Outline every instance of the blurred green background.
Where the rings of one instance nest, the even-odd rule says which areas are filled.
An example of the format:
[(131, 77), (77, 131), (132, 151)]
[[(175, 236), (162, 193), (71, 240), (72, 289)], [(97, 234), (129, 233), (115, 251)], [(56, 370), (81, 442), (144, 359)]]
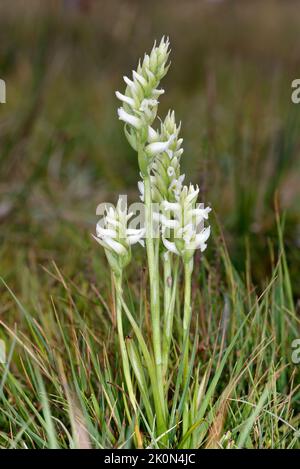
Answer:
[[(127, 143), (116, 115), (118, 103), (113, 92), (124, 89), (122, 76), (131, 72), (140, 57), (164, 34), (170, 36), (172, 66), (163, 83), (166, 93), (162, 98), (159, 113), (163, 117), (170, 107), (175, 109), (177, 120), (181, 120), (185, 151), (182, 162), (187, 179), (199, 184), (203, 200), (214, 208), (215, 223), (221, 225), (235, 267), (243, 273), (248, 258), (255, 283), (262, 286), (271, 269), (270, 244), (276, 244), (274, 197), (285, 215), (285, 240), (294, 286), (295, 300), (300, 294), (299, 275), (300, 255), (300, 158), (300, 106), (291, 103), (291, 81), (300, 77), (300, 1), (214, 1), (70, 0), (62, 1), (0, 0), (0, 77), (7, 82), (7, 104), (0, 104), (0, 273), (16, 291), (21, 289), (31, 296), (29, 273), (54, 259), (67, 275), (73, 278), (90, 275), (89, 263), (101, 252), (89, 236), (95, 227), (97, 203), (116, 200), (116, 193), (128, 193), (131, 201), (137, 198), (138, 166), (136, 156)], [(214, 255), (212, 247), (206, 252), (213, 263)]]

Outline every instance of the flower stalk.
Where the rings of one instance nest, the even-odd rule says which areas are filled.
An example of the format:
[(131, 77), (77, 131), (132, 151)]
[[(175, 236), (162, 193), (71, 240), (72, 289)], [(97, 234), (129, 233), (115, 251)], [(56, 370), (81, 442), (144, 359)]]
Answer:
[(178, 277), (179, 263), (179, 258), (177, 257), (173, 263), (172, 260), (172, 254), (168, 252), (163, 253), (164, 261), (164, 318), (163, 329), (164, 333), (162, 349), (163, 377), (166, 378), (168, 368), (170, 347), (173, 330), (173, 323), (175, 307), (176, 293)]
[(153, 216), (151, 190), (151, 184), (150, 177), (146, 176), (144, 179), (145, 195), (145, 216), (146, 238), (146, 245), (148, 265), (150, 288), (150, 304), (152, 328), (152, 336), (154, 356), (156, 370), (157, 384), (162, 405), (163, 408), (164, 406), (163, 377), (162, 372), (161, 338), (160, 327), (161, 327), (160, 320), (160, 302), (159, 279), (158, 256), (156, 255), (153, 234)]
[[(199, 186), (184, 185), (185, 175), (181, 174), (180, 163), (183, 152), (180, 130), (181, 124), (177, 125), (174, 111), (169, 111), (158, 129), (154, 129), (160, 96), (165, 92), (158, 86), (168, 70), (169, 40), (164, 37), (158, 45), (154, 44), (150, 54), (146, 54), (132, 73), (132, 78), (124, 77), (126, 88), (124, 92), (116, 91), (116, 96), (121, 102), (118, 112), (119, 119), (124, 122), (124, 132), (129, 143), (136, 152), (141, 178), (138, 185), (145, 215), (144, 226), (137, 228), (127, 226), (133, 214), (128, 212), (119, 198), (116, 208), (107, 209), (103, 219), (98, 222), (95, 238), (104, 248), (107, 259), (112, 271), (116, 290), (116, 305), (117, 327), (124, 379), (131, 405), (137, 418), (141, 409), (146, 413), (149, 427), (155, 429), (159, 444), (166, 447), (174, 430), (169, 434), (168, 423), (175, 421), (175, 403), (169, 410), (168, 397), (171, 391), (178, 397), (182, 380), (186, 393), (188, 376), (192, 366), (189, 362), (191, 349), (190, 326), (192, 317), (191, 296), (191, 284), (195, 249), (205, 250), (210, 233), (210, 227), (203, 227), (211, 210), (197, 204)], [(122, 286), (123, 271), (131, 260), (131, 246), (137, 243), (146, 247), (150, 297), (151, 340), (143, 333), (143, 325), (138, 323), (124, 300)], [(180, 380), (175, 390), (169, 388), (171, 368), (177, 362), (173, 343), (181, 346)], [(124, 339), (123, 316), (124, 312), (132, 328), (135, 337)], [(184, 268), (184, 303), (181, 302), (179, 272), (181, 263)], [(179, 332), (174, 327), (174, 319), (183, 327)], [(139, 407), (138, 392), (143, 402), (143, 410)], [(184, 419), (185, 430), (191, 423)], [(161, 269), (163, 273), (163, 282), (159, 282)], [(159, 211), (153, 207), (154, 203), (159, 205)]]

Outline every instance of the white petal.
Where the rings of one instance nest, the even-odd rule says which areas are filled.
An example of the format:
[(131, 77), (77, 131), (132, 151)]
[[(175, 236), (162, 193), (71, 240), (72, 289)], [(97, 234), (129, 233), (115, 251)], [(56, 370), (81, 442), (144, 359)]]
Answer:
[(116, 215), (115, 212), (114, 208), (110, 206), (107, 210), (107, 215), (110, 217), (115, 218)]
[(133, 77), (138, 81), (139, 81), (142, 86), (145, 87), (147, 86), (147, 82), (143, 76), (139, 74), (135, 71), (131, 72), (133, 73)]
[(134, 84), (135, 83), (126, 76), (123, 76), (123, 78), (126, 84), (130, 87), (132, 87)]
[(116, 241), (110, 238), (105, 238), (103, 241), (114, 251), (118, 254), (126, 254), (126, 249), (123, 245)]
[(178, 227), (179, 225), (179, 224), (178, 220), (169, 219), (163, 215), (161, 217), (162, 224), (164, 228), (169, 228), (173, 229)]
[(118, 113), (119, 119), (129, 124), (138, 129), (142, 126), (142, 123), (140, 119), (128, 113), (122, 108), (122, 107), (118, 109)]
[(130, 236), (135, 235), (133, 236), (137, 235), (142, 236), (145, 234), (145, 228), (138, 229), (128, 228), (126, 231), (126, 235)]
[(115, 227), (119, 226), (120, 225), (119, 221), (114, 218), (109, 217), (111, 216), (106, 216), (105, 221), (106, 219), (107, 224), (109, 224)]
[(184, 174), (182, 175), (180, 175), (178, 179), (174, 179), (171, 183), (170, 185), (170, 189), (174, 189), (175, 192), (177, 196), (179, 196), (182, 188), (182, 184), (185, 176)]
[(143, 99), (143, 101), (141, 103), (139, 110), (143, 112), (147, 112), (151, 106), (152, 108), (158, 104), (158, 101), (153, 99)]
[(178, 203), (177, 202), (171, 203), (165, 200), (162, 203), (162, 207), (166, 210), (171, 210), (176, 212), (177, 211), (181, 210), (181, 205)]
[(156, 132), (150, 125), (148, 128), (148, 140), (149, 142), (153, 142), (156, 141), (159, 135), (158, 136), (158, 132)]
[(208, 213), (212, 210), (208, 207), (204, 209), (202, 208), (197, 208), (192, 210), (192, 214), (198, 216), (202, 219), (208, 219)]
[(192, 223), (189, 223), (185, 225), (183, 229), (183, 232), (186, 233), (194, 233), (194, 231), (195, 231)]
[(166, 251), (163, 255), (164, 261), (167, 262), (169, 258), (169, 254), (170, 255), (169, 251)]
[(150, 144), (146, 146), (146, 152), (150, 154), (152, 156), (154, 156), (165, 151), (169, 148), (169, 146), (173, 140), (174, 137), (172, 135), (169, 140), (165, 142), (158, 142), (150, 143)]
[(126, 216), (126, 221), (129, 221), (130, 219), (130, 217), (131, 219), (134, 214), (133, 212), (129, 212)]
[(190, 184), (189, 192), (187, 196), (186, 201), (187, 203), (191, 203), (197, 198), (199, 191), (198, 185), (197, 187), (196, 185), (196, 189), (191, 185)]
[(99, 238), (112, 237), (116, 237), (116, 231), (114, 230), (101, 227), (99, 223), (98, 223), (96, 227), (96, 231), (97, 235)]
[(153, 221), (158, 222), (160, 222), (162, 217), (159, 212), (153, 212)]
[(135, 244), (141, 240), (142, 236), (143, 235), (137, 234), (136, 235), (132, 235), (127, 237), (127, 240), (130, 245)]
[(152, 95), (156, 98), (163, 94), (164, 94), (165, 90), (163, 89), (155, 89), (152, 91)]

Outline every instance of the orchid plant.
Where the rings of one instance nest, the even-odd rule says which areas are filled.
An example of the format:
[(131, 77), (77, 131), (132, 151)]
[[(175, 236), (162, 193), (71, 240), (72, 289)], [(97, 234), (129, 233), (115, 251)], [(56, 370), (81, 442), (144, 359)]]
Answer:
[[(119, 119), (124, 122), (124, 129), (128, 142), (137, 153), (141, 179), (138, 186), (145, 213), (145, 224), (138, 229), (129, 227), (129, 221), (132, 216), (119, 198), (116, 208), (109, 208), (97, 225), (95, 238), (104, 248), (113, 275), (116, 292), (116, 305), (117, 327), (121, 353), (125, 386), (134, 413), (128, 415), (129, 420), (142, 418), (151, 429), (155, 428), (156, 434), (162, 445), (168, 446), (168, 436), (175, 424), (176, 409), (168, 403), (170, 362), (172, 354), (172, 340), (174, 329), (174, 315), (178, 314), (177, 323), (182, 324), (181, 343), (182, 372), (179, 388), (186, 389), (189, 378), (189, 359), (192, 348), (190, 329), (192, 312), (191, 303), (191, 287), (194, 253), (198, 248), (202, 252), (206, 249), (211, 227), (204, 226), (208, 219), (210, 208), (197, 203), (199, 188), (192, 185), (184, 185), (185, 175), (181, 174), (180, 163), (183, 152), (183, 140), (180, 136), (180, 124), (176, 124), (174, 111), (170, 111), (157, 129), (154, 128), (160, 98), (165, 92), (159, 85), (169, 68), (169, 40), (163, 37), (139, 63), (131, 78), (123, 77), (126, 87), (123, 93), (117, 91), (116, 96), (121, 102), (118, 112)], [(131, 246), (137, 243), (144, 245), (145, 241), (149, 278), (151, 322), (151, 343), (124, 300), (122, 285), (123, 272), (131, 259)], [(136, 340), (126, 340), (123, 331), (124, 314), (129, 319)], [(184, 298), (182, 306), (178, 294), (181, 264), (184, 272)]]

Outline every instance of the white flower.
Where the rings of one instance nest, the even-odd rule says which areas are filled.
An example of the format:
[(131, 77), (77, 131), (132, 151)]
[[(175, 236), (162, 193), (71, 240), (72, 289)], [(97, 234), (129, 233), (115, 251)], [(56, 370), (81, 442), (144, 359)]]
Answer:
[(162, 202), (162, 205), (165, 210), (178, 211), (180, 211), (181, 207), (181, 205), (179, 203), (175, 202), (169, 202), (165, 200), (165, 201)]

